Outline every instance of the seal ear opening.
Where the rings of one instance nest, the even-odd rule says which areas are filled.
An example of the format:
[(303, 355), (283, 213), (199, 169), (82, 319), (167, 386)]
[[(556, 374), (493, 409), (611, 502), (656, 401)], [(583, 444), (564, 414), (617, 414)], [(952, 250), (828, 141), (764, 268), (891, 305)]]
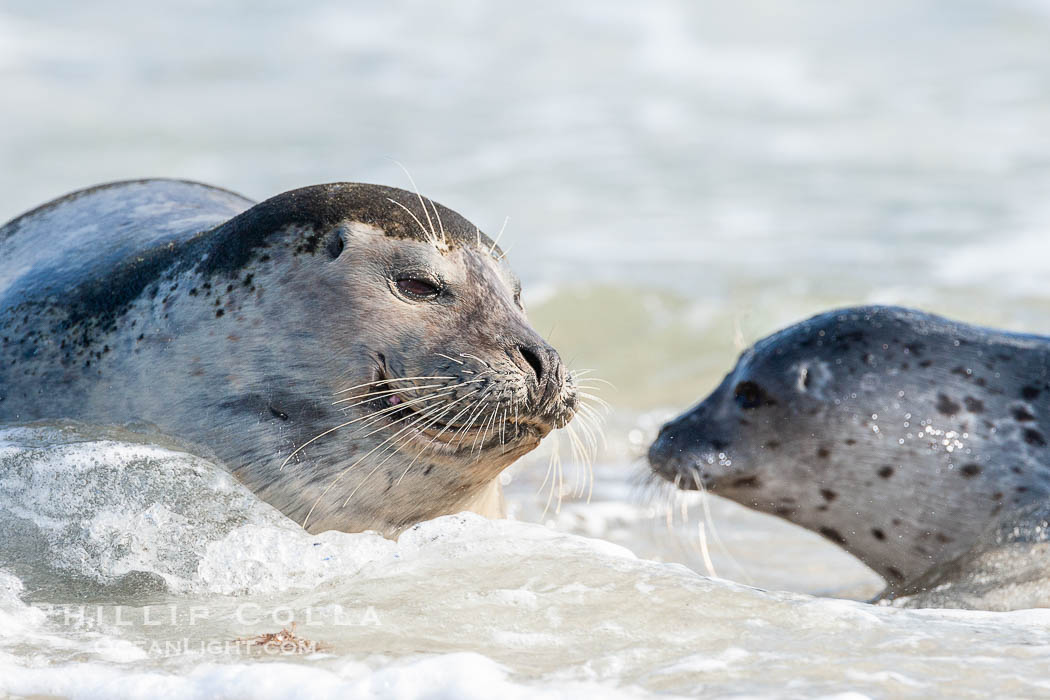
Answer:
[(330, 236), (329, 240), (326, 245), (325, 249), (330, 259), (333, 260), (337, 259), (341, 254), (345, 247), (345, 243), (343, 239), (343, 232), (342, 227), (334, 231)]

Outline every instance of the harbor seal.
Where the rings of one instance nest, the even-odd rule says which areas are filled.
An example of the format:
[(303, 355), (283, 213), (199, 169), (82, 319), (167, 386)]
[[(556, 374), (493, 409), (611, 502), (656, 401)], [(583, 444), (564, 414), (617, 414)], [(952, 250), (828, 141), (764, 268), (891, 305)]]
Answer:
[(531, 328), (521, 302), (521, 287), (497, 244), (459, 214), (414, 193), (376, 185), (337, 183), (289, 191), (257, 204), (235, 193), (198, 183), (170, 180), (143, 180), (102, 185), (62, 197), (9, 222), (0, 231), (0, 419), (7, 422), (71, 419), (94, 424), (146, 423), (219, 459), (249, 488), (309, 530), (376, 530), (392, 536), (416, 522), (469, 508), (492, 516), (501, 508), (498, 473), (575, 415), (578, 391), (555, 350)]
[[(703, 489), (818, 532), (852, 554), (887, 579), (883, 599), (912, 596), (911, 603), (1003, 608), (1050, 604), (1050, 560), (1045, 552), (1046, 504), (1050, 491), (1050, 338), (1016, 334), (973, 326), (902, 308), (864, 307), (825, 313), (763, 339), (743, 353), (734, 369), (707, 399), (663, 427), (648, 453), (653, 472), (685, 489)], [(990, 591), (1023, 582), (1027, 594), (1011, 599)], [(992, 570), (996, 586), (987, 586)]]

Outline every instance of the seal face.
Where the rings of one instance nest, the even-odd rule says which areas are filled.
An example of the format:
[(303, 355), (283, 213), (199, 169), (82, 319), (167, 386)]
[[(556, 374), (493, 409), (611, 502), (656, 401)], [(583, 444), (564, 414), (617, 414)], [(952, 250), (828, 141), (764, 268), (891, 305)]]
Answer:
[(887, 596), (917, 592), (935, 569), (970, 552), (986, 531), (1050, 495), (1050, 339), (980, 328), (900, 308), (868, 307), (826, 313), (772, 335), (743, 353), (734, 369), (714, 392), (691, 410), (664, 426), (648, 453), (652, 471), (682, 488), (707, 490), (814, 530), (855, 555), (888, 580)]
[(556, 351), (531, 328), (521, 303), (520, 285), (496, 244), (457, 213), (418, 195), (389, 187), (342, 183), (293, 190), (256, 205), (238, 195), (196, 183), (152, 180), (108, 185), (70, 195), (24, 215), (0, 230), (0, 421), (70, 418), (93, 423), (148, 422), (219, 457), (249, 488), (312, 531), (373, 529), (392, 534), (418, 521), (498, 500), (498, 473), (574, 416), (577, 392)]

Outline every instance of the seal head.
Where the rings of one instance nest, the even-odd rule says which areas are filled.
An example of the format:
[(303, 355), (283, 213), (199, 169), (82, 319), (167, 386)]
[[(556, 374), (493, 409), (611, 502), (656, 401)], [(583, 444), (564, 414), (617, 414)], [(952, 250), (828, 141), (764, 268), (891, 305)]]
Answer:
[[(420, 520), (469, 508), (492, 512), (500, 471), (574, 416), (577, 392), (556, 351), (531, 328), (522, 305), (520, 284), (497, 245), (459, 214), (418, 195), (386, 186), (339, 183), (293, 190), (254, 206), (230, 193), (194, 183), (145, 181), (107, 186), (71, 196), (23, 216), (0, 230), (0, 246), (11, 252), (0, 273), (0, 317), (3, 333), (0, 418), (10, 421), (69, 417), (99, 424), (142, 420), (215, 453), (248, 487), (312, 531), (373, 529), (392, 534)], [(48, 252), (42, 242), (49, 238), (74, 241), (64, 222), (92, 225), (69, 249)]]
[(1050, 340), (965, 325), (920, 312), (897, 308), (867, 307), (826, 313), (770, 336), (743, 353), (734, 369), (705, 400), (664, 427), (648, 453), (653, 472), (684, 489), (703, 489), (816, 531), (858, 557), (888, 581), (887, 596), (915, 592), (933, 569), (967, 553), (1002, 517), (1050, 495)]

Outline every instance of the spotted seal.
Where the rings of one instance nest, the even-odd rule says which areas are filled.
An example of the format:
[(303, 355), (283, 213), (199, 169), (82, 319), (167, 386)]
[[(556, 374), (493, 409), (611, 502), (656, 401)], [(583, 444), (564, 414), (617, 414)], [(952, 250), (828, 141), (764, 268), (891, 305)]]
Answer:
[[(913, 310), (867, 306), (826, 313), (767, 337), (742, 354), (735, 368), (704, 401), (663, 427), (648, 453), (652, 471), (686, 489), (701, 488), (813, 530), (852, 553), (886, 579), (885, 599), (914, 595), (910, 603), (1002, 608), (1050, 605), (1050, 562), (1045, 549), (1047, 502), (1050, 495), (1050, 339), (968, 325)], [(1005, 587), (1021, 585), (1028, 593), (1013, 598), (1001, 594)]]
[(145, 422), (220, 459), (255, 493), (312, 531), (373, 529), (392, 535), (418, 521), (470, 508), (492, 515), (501, 508), (498, 473), (575, 415), (577, 391), (557, 352), (531, 328), (522, 305), (520, 285), (498, 245), (459, 214), (414, 193), (376, 185), (337, 183), (292, 190), (257, 204), (232, 192), (198, 183), (170, 180), (145, 180), (108, 184), (76, 192), (35, 209), (0, 228), (0, 421), (74, 419), (95, 424)]

